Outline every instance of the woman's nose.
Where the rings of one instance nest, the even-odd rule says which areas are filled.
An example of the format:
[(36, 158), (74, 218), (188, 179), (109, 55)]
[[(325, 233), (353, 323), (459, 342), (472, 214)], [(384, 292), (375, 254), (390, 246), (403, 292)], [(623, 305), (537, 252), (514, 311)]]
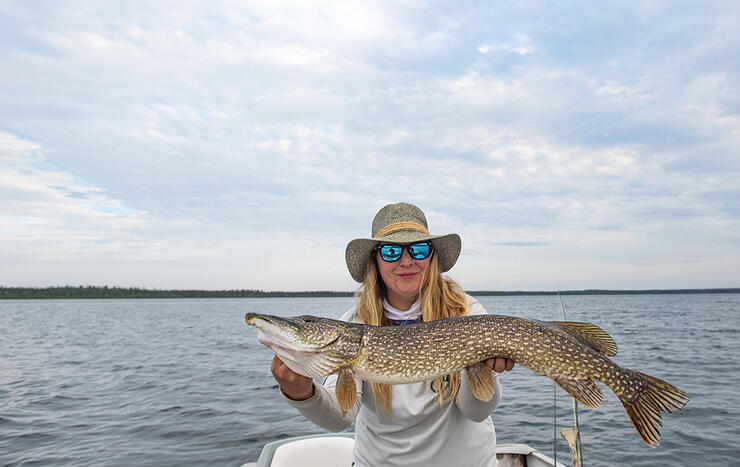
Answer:
[(404, 247), (401, 258), (399, 260), (399, 264), (404, 266), (408, 266), (412, 264), (413, 264), (414, 260), (410, 255), (407, 249), (405, 248)]

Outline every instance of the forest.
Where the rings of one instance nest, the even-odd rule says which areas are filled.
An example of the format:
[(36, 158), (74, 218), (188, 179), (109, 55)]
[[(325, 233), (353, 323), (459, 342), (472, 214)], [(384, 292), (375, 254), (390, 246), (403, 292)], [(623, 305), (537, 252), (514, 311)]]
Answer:
[[(201, 290), (176, 289), (168, 290), (106, 286), (58, 286), (38, 288), (32, 287), (8, 287), (0, 286), (0, 299), (120, 299), (143, 298), (147, 299), (158, 298), (269, 298), (292, 297), (352, 297), (354, 292), (348, 291), (267, 291), (255, 289)], [(584, 290), (546, 291), (469, 291), (469, 295), (478, 296), (552, 295), (602, 295), (625, 294), (667, 294), (722, 293), (740, 293), (740, 288), (715, 288), (711, 289), (671, 289), (625, 290), (592, 289)]]

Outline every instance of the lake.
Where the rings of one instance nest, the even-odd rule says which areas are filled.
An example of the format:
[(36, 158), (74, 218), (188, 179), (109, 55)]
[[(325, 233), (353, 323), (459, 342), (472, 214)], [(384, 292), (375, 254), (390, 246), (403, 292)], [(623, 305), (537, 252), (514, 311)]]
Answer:
[[(0, 465), (235, 465), (256, 460), (263, 445), (275, 439), (322, 432), (281, 401), (269, 370), (272, 353), (257, 342), (255, 329), (243, 321), (247, 311), (287, 316), (311, 314), (336, 318), (354, 303), (352, 298), (269, 298), (263, 299), (59, 300), (0, 301)], [(738, 465), (740, 458), (740, 294), (689, 294), (685, 295), (603, 295), (563, 297), (567, 320), (594, 322), (610, 333), (619, 347), (616, 363), (666, 380), (690, 393), (692, 399), (681, 412), (663, 415), (662, 445), (653, 450), (641, 442), (616, 396), (604, 386), (605, 400), (598, 410), (579, 409), (584, 465)], [(501, 376), (503, 401), (493, 415), (499, 443), (526, 443), (552, 457), (554, 398), (557, 406), (557, 430), (573, 426), (571, 398), (550, 381), (520, 366)], [(477, 297), (489, 312), (535, 319), (556, 320), (561, 318), (560, 303), (555, 296)], [(558, 460), (569, 465), (567, 446), (557, 435)]]

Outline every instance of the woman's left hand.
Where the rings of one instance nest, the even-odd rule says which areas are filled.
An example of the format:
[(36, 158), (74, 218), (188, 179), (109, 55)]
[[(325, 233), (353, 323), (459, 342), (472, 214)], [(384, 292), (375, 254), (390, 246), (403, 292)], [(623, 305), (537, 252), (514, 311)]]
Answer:
[(483, 361), (483, 363), (497, 373), (501, 373), (505, 371), (510, 371), (514, 368), (515, 362), (511, 359), (500, 357), (494, 357)]

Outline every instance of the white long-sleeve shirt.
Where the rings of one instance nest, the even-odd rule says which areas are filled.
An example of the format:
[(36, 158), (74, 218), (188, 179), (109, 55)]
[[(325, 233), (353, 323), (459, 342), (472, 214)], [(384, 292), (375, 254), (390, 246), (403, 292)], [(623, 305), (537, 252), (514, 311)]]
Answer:
[[(315, 384), (314, 396), (306, 400), (295, 401), (283, 396), (288, 403), (299, 410), (308, 420), (330, 431), (341, 431), (355, 423), (354, 465), (358, 467), (401, 466), (447, 467), (452, 466), (496, 467), (495, 447), (496, 437), (493, 422), (490, 415), (501, 399), (502, 389), (497, 377), (495, 394), (491, 401), (485, 402), (479, 400), (472, 394), (467, 376), (462, 373), (460, 389), (453, 402), (440, 406), (438, 397), (432, 388), (432, 381), (394, 385), (390, 415), (381, 407), (376, 407), (369, 383), (356, 379), (358, 394), (354, 407), (343, 417), (334, 392), (337, 376), (329, 375), (322, 384)], [(485, 314), (486, 310), (474, 298), (467, 296), (469, 314)], [(354, 306), (339, 319), (357, 323)]]

